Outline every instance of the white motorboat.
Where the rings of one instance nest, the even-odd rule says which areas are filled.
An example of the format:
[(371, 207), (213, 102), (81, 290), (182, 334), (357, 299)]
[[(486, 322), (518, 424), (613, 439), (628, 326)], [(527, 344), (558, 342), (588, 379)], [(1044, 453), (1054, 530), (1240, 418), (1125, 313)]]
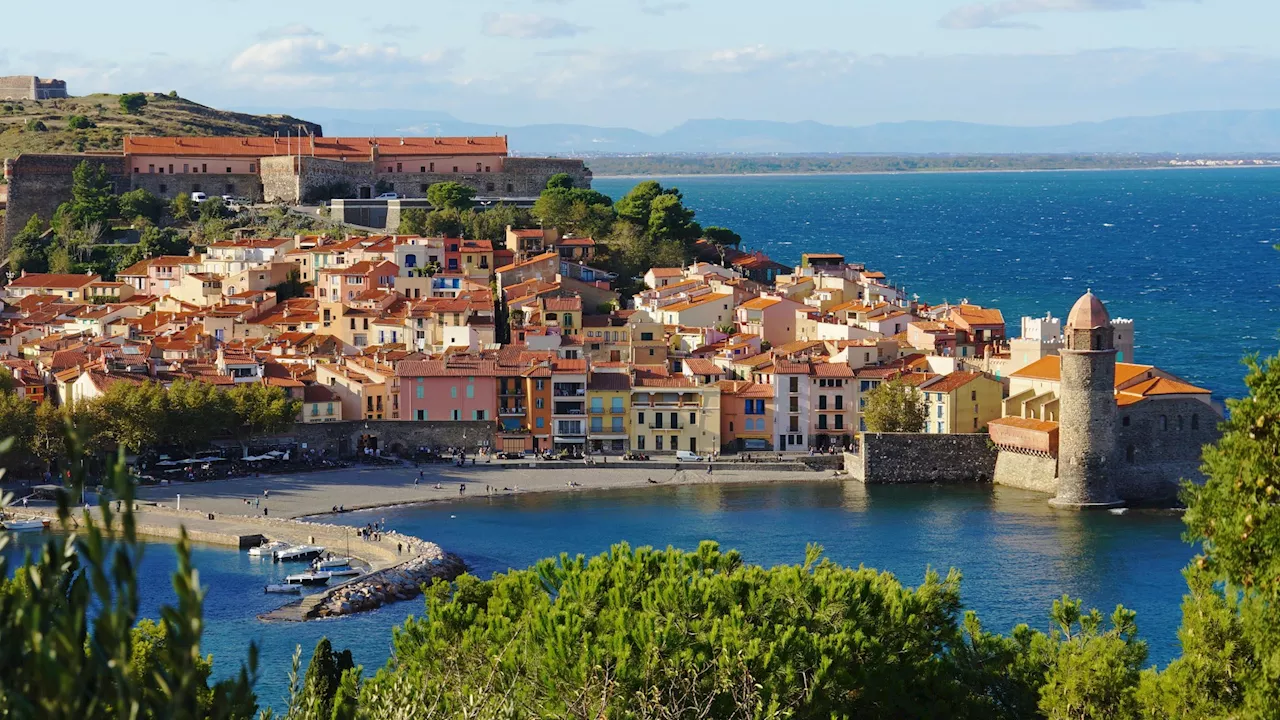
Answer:
[(332, 576), (337, 577), (343, 577), (356, 576), (362, 574), (363, 570), (347, 567), (336, 569), (326, 571)]
[(320, 570), (339, 569), (349, 567), (351, 559), (346, 557), (331, 557), (329, 558), (318, 559), (312, 563), (313, 568)]
[(302, 586), (299, 584), (269, 584), (264, 587), (264, 593), (301, 594)]
[(308, 572), (286, 576), (286, 583), (300, 585), (311, 586), (324, 585), (328, 583), (331, 577), (331, 573), (327, 572)]
[(326, 551), (324, 547), (309, 545), (297, 545), (273, 552), (273, 559), (277, 562), (304, 561), (309, 561), (322, 555)]
[(40, 531), (48, 528), (50, 523), (48, 519), (37, 518), (28, 520), (8, 519), (0, 522), (4, 529), (11, 532), (29, 532)]
[(290, 545), (282, 541), (268, 541), (258, 546), (248, 549), (248, 555), (252, 557), (272, 557), (276, 551), (287, 549)]

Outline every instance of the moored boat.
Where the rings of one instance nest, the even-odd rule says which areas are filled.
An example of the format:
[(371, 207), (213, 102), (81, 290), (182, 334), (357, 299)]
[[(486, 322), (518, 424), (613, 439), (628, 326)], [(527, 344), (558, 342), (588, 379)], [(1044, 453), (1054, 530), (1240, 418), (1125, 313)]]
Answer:
[(345, 567), (343, 568), (334, 569), (326, 571), (332, 576), (339, 577), (356, 576), (362, 574), (362, 571), (355, 568)]
[(300, 584), (289, 584), (269, 584), (264, 587), (264, 593), (297, 594), (301, 593), (302, 587)]
[(304, 561), (309, 561), (320, 556), (326, 550), (323, 547), (310, 545), (297, 545), (273, 552), (273, 559), (277, 562)]
[(9, 519), (0, 521), (0, 525), (6, 530), (12, 532), (29, 532), (40, 531), (48, 528), (51, 522), (47, 519), (37, 518), (27, 520)]
[(285, 578), (286, 583), (292, 584), (309, 586), (324, 585), (328, 583), (331, 577), (331, 573), (327, 572), (309, 572), (290, 575)]
[(254, 557), (272, 557), (276, 551), (287, 549), (290, 545), (282, 541), (268, 541), (258, 546), (250, 548), (248, 551), (249, 556)]
[(351, 559), (346, 557), (331, 557), (329, 558), (318, 559), (312, 563), (313, 567), (318, 570), (339, 569), (349, 567)]

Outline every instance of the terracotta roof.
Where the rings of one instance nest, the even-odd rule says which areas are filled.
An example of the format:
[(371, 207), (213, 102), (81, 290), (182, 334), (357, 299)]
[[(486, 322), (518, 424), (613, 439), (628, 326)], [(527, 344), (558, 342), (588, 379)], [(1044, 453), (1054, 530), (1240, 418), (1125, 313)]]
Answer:
[(528, 238), (540, 238), (544, 237), (544, 231), (540, 229), (511, 229), (509, 232), (517, 237)]
[(938, 374), (929, 372), (912, 372), (903, 374), (898, 378), (903, 384), (915, 387), (919, 387), (935, 379), (940, 377)]
[(494, 272), (506, 272), (517, 268), (551, 260), (555, 260), (558, 264), (558, 254), (553, 252), (548, 252), (529, 258), (522, 262), (516, 263), (509, 265), (498, 267)]
[(686, 301), (658, 308), (659, 312), (680, 312), (707, 304), (733, 298), (732, 294), (721, 294), (711, 293), (686, 300)]
[[(1011, 378), (1023, 378), (1039, 380), (1061, 381), (1060, 368), (1061, 357), (1056, 355), (1043, 357), (1027, 366), (1009, 374)], [(1116, 363), (1116, 385), (1119, 386), (1127, 383), (1144, 374), (1155, 370), (1154, 366), (1123, 363)]]
[(554, 243), (555, 246), (560, 247), (594, 247), (596, 243), (591, 237), (581, 238), (574, 238), (564, 238)]
[(546, 310), (559, 312), (570, 311), (581, 311), (583, 306), (581, 297), (560, 297), (558, 298), (545, 298), (545, 304)]
[(506, 136), (454, 137), (370, 137), (305, 138), (300, 142), (298, 138), (252, 137), (127, 137), (124, 142), (124, 154), (231, 157), (262, 157), (303, 153), (317, 157), (368, 162), (375, 148), (379, 156), (423, 156), (506, 155), (508, 151)]
[(974, 305), (961, 304), (952, 308), (952, 314), (958, 316), (967, 325), (998, 325), (1002, 326), (1006, 323), (1000, 310), (993, 308), (984, 308)]
[(335, 401), (338, 397), (324, 385), (314, 384), (305, 386), (303, 392), (303, 398), (305, 403), (331, 402)]
[(698, 358), (689, 358), (683, 361), (684, 366), (692, 373), (698, 375), (725, 375), (724, 371), (709, 360)]
[(850, 378), (854, 377), (854, 372), (849, 366), (842, 363), (824, 362), (815, 362), (812, 364), (813, 376), (818, 377)]
[(9, 282), (8, 288), (52, 288), (77, 289), (102, 279), (99, 275), (91, 274), (28, 273)]
[(1009, 416), (991, 420), (989, 424), (998, 424), (1006, 426), (1044, 432), (1048, 432), (1059, 428), (1059, 423), (1051, 421), (1045, 421), (1033, 418), (1026, 418), (1013, 416)]
[(612, 372), (610, 373), (593, 373), (588, 384), (588, 389), (598, 391), (624, 391), (631, 389), (631, 381), (629, 375), (625, 373), (620, 373)]
[(728, 380), (715, 383), (716, 387), (720, 388), (723, 394), (729, 394), (737, 397), (752, 398), (773, 398), (773, 387), (769, 385), (747, 381), (738, 381)]
[(647, 273), (651, 273), (656, 277), (669, 277), (682, 276), (683, 272), (683, 268), (653, 267), (648, 270)]
[(782, 302), (781, 298), (763, 297), (757, 297), (738, 306), (743, 309), (754, 310), (762, 310)]
[(1102, 302), (1090, 290), (1078, 299), (1071, 309), (1066, 325), (1067, 329), (1077, 328), (1082, 329), (1087, 329), (1103, 327), (1110, 325), (1110, 319), (1109, 314)]
[(948, 393), (960, 388), (979, 378), (983, 377), (982, 373), (963, 371), (957, 371), (946, 375), (936, 382), (930, 384), (923, 389), (928, 392)]

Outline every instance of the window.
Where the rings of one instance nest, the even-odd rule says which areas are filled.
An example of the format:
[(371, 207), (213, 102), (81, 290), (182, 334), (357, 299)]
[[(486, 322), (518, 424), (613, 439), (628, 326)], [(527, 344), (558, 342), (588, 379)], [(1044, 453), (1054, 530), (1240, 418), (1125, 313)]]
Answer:
[(435, 172), (435, 164), (436, 163), (432, 162), (429, 164), (430, 170), (428, 171), (432, 172)]
[(461, 421), (461, 412), (458, 408), (451, 411), (451, 415), (452, 415), (451, 419), (455, 421)]
[(646, 448), (645, 443), (645, 436), (641, 435), (636, 437), (636, 448), (639, 450), (643, 450)]
[(655, 413), (654, 418), (654, 423), (653, 427), (656, 429), (663, 429), (663, 417), (661, 413)]
[(453, 170), (451, 170), (455, 173), (459, 172), (459, 167), (457, 166), (453, 166)]
[(818, 429), (823, 430), (828, 429), (828, 425), (827, 421), (828, 415), (818, 415)]
[(799, 422), (797, 417), (791, 417), (789, 424), (789, 430), (792, 432), (798, 432), (799, 428)]
[(474, 419), (478, 421), (482, 421), (486, 419), (486, 410), (480, 409), (474, 411)]
[(944, 407), (942, 404), (938, 404), (937, 407), (936, 415), (939, 419), (944, 417)]
[(256, 164), (254, 163), (249, 163), (249, 172), (251, 173), (256, 172)]
[(834, 399), (834, 406), (836, 410), (841, 410), (844, 408), (843, 397), (842, 395), (836, 395)]
[(512, 183), (508, 183), (506, 187), (508, 193), (514, 192), (514, 186)]
[(163, 194), (167, 193), (167, 185), (163, 183), (159, 185), (159, 191), (162, 195)]
[(789, 378), (789, 393), (799, 393), (799, 378), (794, 376)]
[(616, 433), (620, 433), (624, 431), (624, 426), (623, 417), (612, 417), (612, 432)]
[(1125, 415), (1122, 419), (1122, 426), (1128, 427), (1130, 424), (1130, 417)]
[[(734, 424), (731, 420), (728, 424), (728, 429), (730, 432), (734, 432)], [(746, 429), (750, 429), (749, 425)]]
[(637, 421), (639, 425), (645, 425), (645, 413), (639, 411)]
[(825, 395), (820, 395), (818, 399), (819, 401), (819, 410), (826, 410), (828, 405), (828, 397)]
[(972, 391), (971, 392), (971, 401), (976, 401), (977, 399), (977, 395), (976, 390)]
[(536, 409), (544, 409), (544, 398), (535, 398), (535, 405)]
[(421, 421), (425, 420), (425, 411), (420, 409), (416, 411), (417, 420)]
[(202, 164), (201, 167), (201, 172), (207, 173), (208, 172), (207, 168), (207, 164)]
[(226, 166), (226, 171), (229, 175), (232, 171), (232, 168), (229, 166), (227, 168)]
[(844, 415), (835, 415), (835, 423), (834, 425), (835, 429), (839, 430), (844, 428)]
[(798, 398), (792, 397), (790, 401), (789, 411), (793, 413), (799, 412), (799, 405)]
[(611, 412), (616, 413), (620, 413), (624, 412), (623, 399), (620, 397), (612, 397)]
[(416, 399), (424, 399), (424, 388), (421, 384), (416, 387)]
[(334, 409), (333, 411), (334, 406), (332, 402), (328, 402), (330, 403), (327, 403), (327, 408), (326, 412), (328, 415), (332, 415), (334, 411)]
[(603, 413), (603, 398), (597, 396), (590, 398), (591, 412), (596, 413)]
[(537, 417), (535, 424), (536, 428), (540, 429), (544, 428), (545, 424), (545, 419), (542, 417)]
[(689, 412), (689, 425), (691, 426), (696, 425), (697, 420), (696, 419), (696, 412)]
[(458, 390), (457, 386), (452, 386), (450, 390), (451, 392), (451, 398), (457, 399), (458, 395)]
[(662, 436), (658, 435), (659, 436), (655, 436), (655, 450), (659, 451), (663, 450), (663, 445), (664, 441)]
[(535, 382), (535, 389), (540, 391), (544, 389), (544, 379), (536, 379)]
[(653, 332), (641, 332), (641, 341), (653, 341)]

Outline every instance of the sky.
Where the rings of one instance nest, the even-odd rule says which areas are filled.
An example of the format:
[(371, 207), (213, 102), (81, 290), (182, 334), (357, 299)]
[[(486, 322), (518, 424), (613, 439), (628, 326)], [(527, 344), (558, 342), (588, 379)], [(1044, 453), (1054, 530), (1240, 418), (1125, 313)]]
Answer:
[(33, 32), (4, 32), (0, 50), (0, 74), (34, 74), (68, 80), (71, 94), (149, 90), (178, 94), (217, 107), (290, 113), (312, 108), (420, 110), (447, 113), (465, 121), (510, 125), (569, 123), (663, 131), (689, 119), (722, 118), (857, 125), (889, 121), (944, 120), (1016, 125), (1046, 125), (1193, 110), (1268, 109), (1280, 98), (1280, 44), (1273, 41), (1280, 14), (1277, 0), (791, 0), (417, 0), (408, 4), (315, 0), (295, 4), (237, 0), (194, 6), (166, 0), (61, 0), (54, 19), (39, 3), (13, 2), (4, 10), (11, 27), (43, 28)]

